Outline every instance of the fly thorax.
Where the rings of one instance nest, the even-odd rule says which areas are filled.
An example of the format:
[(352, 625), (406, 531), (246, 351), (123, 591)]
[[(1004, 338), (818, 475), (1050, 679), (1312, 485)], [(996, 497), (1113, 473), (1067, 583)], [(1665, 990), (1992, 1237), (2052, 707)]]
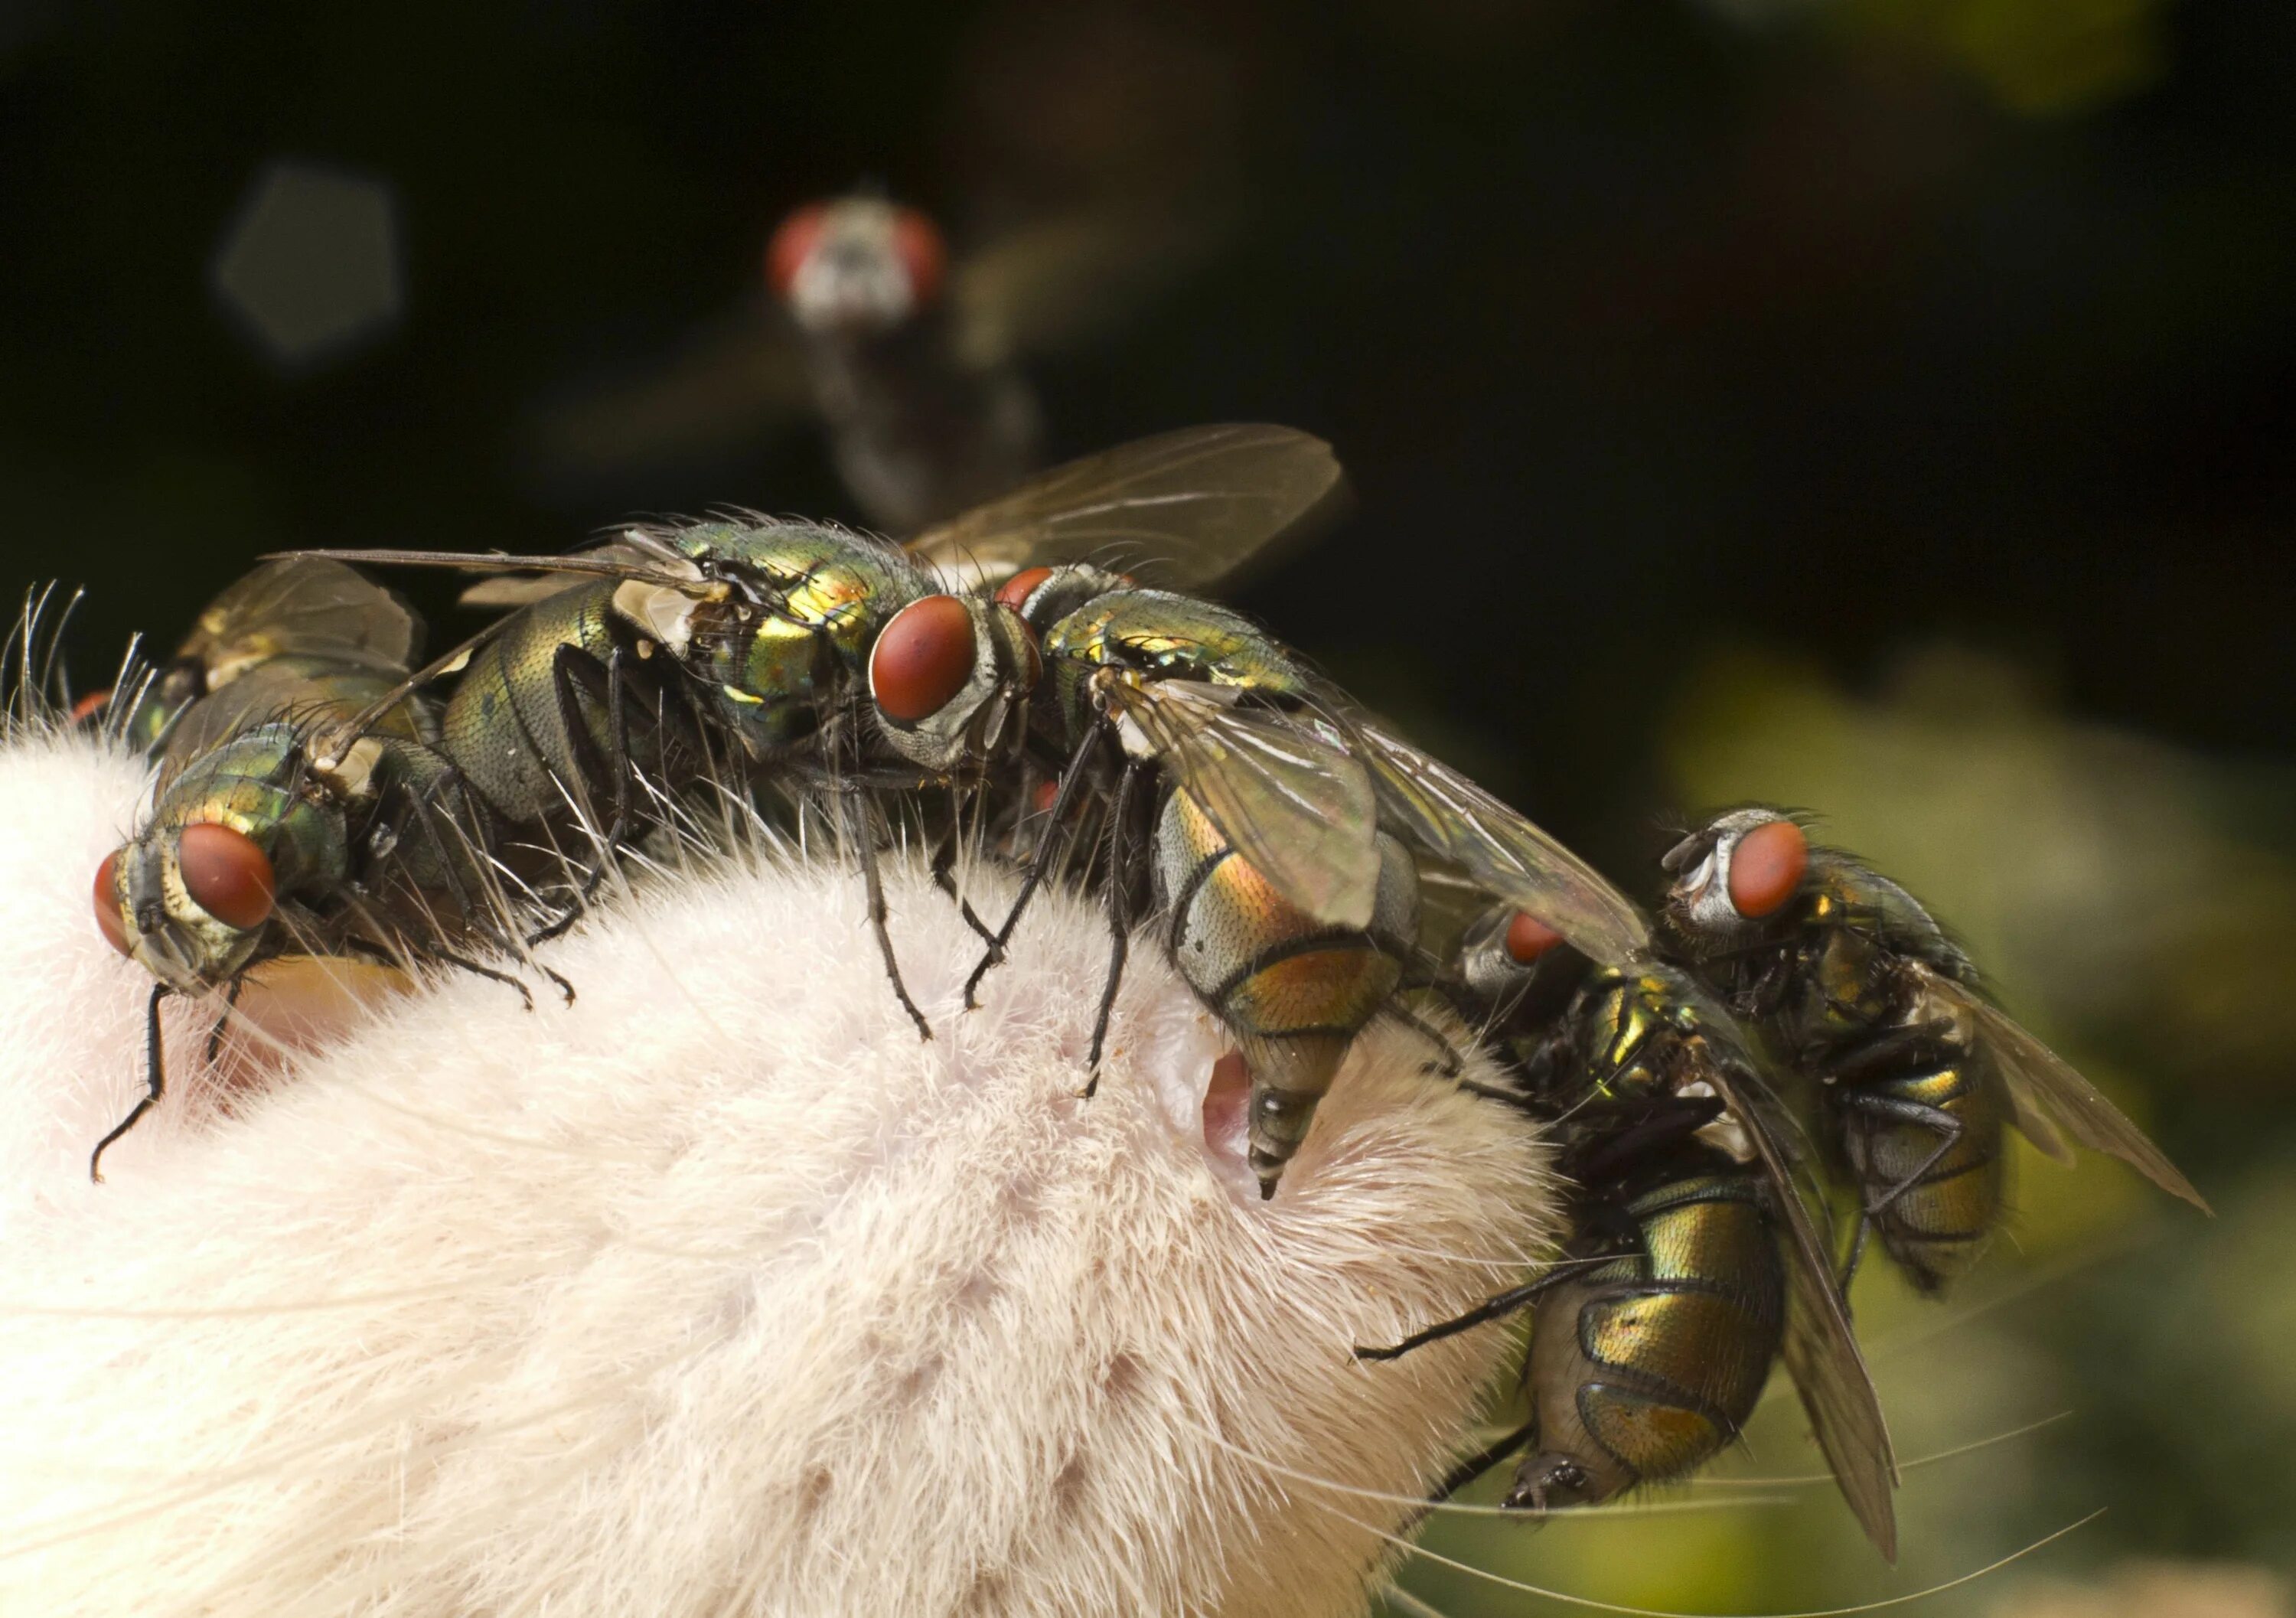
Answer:
[(1016, 612), (1048, 646), (1066, 624), (1062, 645), (1073, 645), (1078, 638), (1094, 633), (1089, 625), (1106, 621), (1104, 616), (1079, 616), (1091, 603), (1132, 587), (1129, 579), (1086, 563), (1054, 567), (1032, 567), (1017, 571), (999, 583), (994, 599)]
[(613, 612), (636, 628), (642, 639), (659, 646), (681, 663), (692, 655), (696, 615), (707, 610), (724, 610), (724, 599), (698, 596), (690, 590), (632, 579), (617, 586), (611, 599)]
[(331, 744), (315, 750), (309, 767), (311, 780), (342, 804), (363, 804), (372, 801), (379, 788), (378, 774), (386, 752), (382, 739), (368, 735), (339, 748)]

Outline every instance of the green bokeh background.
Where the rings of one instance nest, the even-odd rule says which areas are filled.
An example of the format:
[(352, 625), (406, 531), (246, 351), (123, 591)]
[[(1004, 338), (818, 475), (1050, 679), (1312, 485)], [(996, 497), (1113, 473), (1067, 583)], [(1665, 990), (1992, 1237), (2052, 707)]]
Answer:
[[(1674, 816), (1751, 796), (1808, 806), (1959, 926), (2016, 1008), (2148, 1122), (2222, 1211), (2209, 1224), (2104, 1164), (2024, 1166), (2014, 1236), (1944, 1306), (1920, 1304), (1877, 1273), (1856, 1301), (1903, 1453), (1916, 1457), (2062, 1420), (1908, 1474), (1902, 1567), (1880, 1569), (1825, 1488), (1694, 1488), (1658, 1497), (1680, 1510), (1543, 1527), (1443, 1520), (1421, 1542), (1477, 1570), (1617, 1602), (1702, 1613), (1791, 1610), (1893, 1596), (1969, 1571), (2102, 1507), (2102, 1522), (1925, 1610), (2237, 1618), (2288, 1609), (2271, 1572), (2296, 1565), (2295, 1172), (2296, 685), (2289, 650), (2296, 484), (2296, 8), (2189, 0), (1226, 0), (1129, 8), (1093, 4), (179, 5), (0, 0), (0, 538), (10, 578), (86, 581), (75, 671), (97, 681), (130, 629), (176, 636), (196, 604), (259, 552), (301, 543), (561, 549), (621, 514), (732, 505), (849, 515), (809, 429), (601, 487), (554, 486), (522, 457), (523, 424), (586, 377), (628, 374), (754, 295), (758, 249), (783, 209), (869, 178), (972, 231), (1136, 187), (1221, 200), (1234, 226), (1207, 262), (1092, 343), (1034, 366), (1059, 453), (1200, 420), (1276, 418), (1330, 436), (1354, 472), (1360, 504), (1339, 533), (1251, 582), (1244, 602), (1349, 685), (1642, 891)], [(219, 307), (209, 266), (256, 174), (280, 157), (340, 167), (393, 187), (406, 304), (391, 327), (327, 362), (283, 372)], [(1412, 1597), (1452, 1615), (1538, 1610), (1531, 1598), (1420, 1556), (1398, 1571)], [(1807, 1474), (1815, 1462), (1788, 1398), (1774, 1400), (1724, 1474)]]

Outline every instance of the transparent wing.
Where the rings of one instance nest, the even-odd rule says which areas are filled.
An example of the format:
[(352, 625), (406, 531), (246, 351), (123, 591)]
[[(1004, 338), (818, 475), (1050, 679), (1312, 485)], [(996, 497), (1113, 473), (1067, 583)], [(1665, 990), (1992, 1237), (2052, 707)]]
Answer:
[(1193, 588), (1210, 583), (1286, 532), (1341, 489), (1344, 476), (1328, 444), (1308, 434), (1276, 425), (1234, 424), (1193, 428), (1145, 439), (1057, 467), (1006, 495), (924, 531), (908, 543), (911, 552), (937, 565), (1005, 571), (1029, 564), (1053, 565), (1105, 554), (1145, 587)]
[(541, 575), (540, 579), (512, 578), (497, 597), (490, 596), (476, 604), (523, 605), (558, 593), (570, 575), (636, 580), (681, 589), (696, 584), (701, 576), (693, 563), (669, 551), (629, 539), (571, 554), (543, 555), (376, 548), (311, 550), (287, 554), (293, 559), (314, 559), (380, 566), (405, 566), (501, 575)]
[(2139, 1170), (2159, 1187), (2206, 1211), (2213, 1211), (2199, 1192), (2139, 1128), (2066, 1062), (1976, 990), (1943, 975), (1923, 971), (1928, 990), (1968, 1011), (2007, 1089), (2019, 1127), (2044, 1150), (2062, 1134), (2091, 1149), (2119, 1158)]
[(1347, 751), (1275, 714), (1234, 705), (1219, 689), (1193, 682), (1166, 680), (1145, 686), (1113, 684), (1107, 687), (1119, 721), (1132, 724), (1178, 786), (1187, 792), (1229, 843), (1296, 907), (1325, 924), (1358, 929), (1368, 924), (1374, 908), (1379, 872), (1374, 796), (1363, 768)]
[(323, 657), (334, 661), (403, 669), (413, 656), (420, 634), (418, 620), (393, 595), (339, 562), (304, 555), (266, 560), (221, 594), (202, 613), (178, 655), (207, 666), (211, 684), (221, 685), (253, 664), (283, 654)]
[(1016, 357), (1073, 353), (1103, 338), (1177, 280), (1201, 266), (1222, 243), (1234, 224), (1226, 210), (1193, 197), (1186, 209), (1107, 205), (1078, 209), (1015, 228), (968, 251), (952, 271), (951, 298), (959, 313), (957, 332), (964, 356), (978, 365), (1008, 365)]
[[(253, 727), (280, 720), (311, 723), (340, 719), (395, 688), (398, 670), (348, 664), (318, 674), (308, 661), (266, 662), (189, 705), (168, 731), (156, 789), (161, 793), (193, 761)], [(382, 727), (395, 734), (413, 735), (413, 716), (405, 714)]]
[(1642, 953), (1649, 942), (1648, 924), (1633, 904), (1554, 839), (1462, 775), (1374, 726), (1351, 726), (1362, 743), (1361, 753), (1381, 806), (1423, 848), (1457, 864), (1494, 895), (1547, 923), (1587, 957), (1606, 965), (1617, 965)]
[(1847, 1502), (1876, 1547), (1893, 1563), (1898, 1553), (1892, 1494), (1898, 1474), (1886, 1422), (1833, 1271), (1832, 1261), (1798, 1192), (1791, 1166), (1758, 1108), (1722, 1063), (1715, 1063), (1704, 1073), (1742, 1128), (1773, 1188), (1787, 1233), (1788, 1315), (1782, 1356), (1792, 1377), (1818, 1443)]
[[(457, 604), (468, 608), (516, 609), (546, 599), (570, 587), (567, 577), (559, 571), (528, 574), (500, 573), (474, 583), (457, 596)], [(650, 576), (664, 564), (661, 553), (637, 544), (618, 541), (578, 554), (586, 559), (626, 563), (634, 576)]]
[(689, 333), (672, 351), (653, 362), (553, 398), (530, 418), (523, 432), (529, 464), (549, 481), (579, 487), (630, 469), (704, 457), (760, 439), (813, 411), (813, 395), (800, 345), (789, 324), (758, 301), (745, 304)]

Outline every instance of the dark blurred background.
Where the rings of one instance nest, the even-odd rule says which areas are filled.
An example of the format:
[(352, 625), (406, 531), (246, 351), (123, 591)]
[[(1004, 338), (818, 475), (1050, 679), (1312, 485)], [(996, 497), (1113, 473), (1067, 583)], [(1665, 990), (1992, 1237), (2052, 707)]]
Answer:
[[(2296, 1544), (2296, 1288), (2284, 1242), (2296, 1223), (2296, 688), (2289, 650), (2296, 487), (2296, 7), (2185, 0), (1357, 0), (1339, 4), (476, 4), (364, 8), (0, 0), (0, 535), (11, 579), (86, 581), (74, 669), (100, 684), (132, 628), (173, 642), (201, 603), (260, 552), (302, 544), (562, 550), (618, 516), (726, 505), (854, 515), (805, 422), (604, 478), (570, 477), (535, 448), (552, 411), (758, 318), (763, 243), (791, 206), (869, 182), (943, 218), (962, 251), (1033, 221), (1144, 196), (1202, 226), (1190, 250), (1078, 339), (1026, 360), (1059, 456), (1201, 420), (1270, 418), (1331, 438), (1360, 497), (1344, 528), (1251, 581), (1243, 602), (1327, 669), (1642, 891), (1670, 816), (1751, 796), (1806, 804), (1958, 924), (2018, 1009), (2152, 1125), (2226, 1215), (2207, 1226), (2097, 1162), (2026, 1173), (2017, 1237), (1946, 1307), (1915, 1306), (1879, 1277), (1858, 1297), (1905, 1454), (1923, 1454), (2071, 1410), (2045, 1430), (1909, 1474), (1905, 1567), (1881, 1573), (1831, 1499), (1545, 1528), (1444, 1523), (1424, 1543), (1480, 1569), (1618, 1601), (1719, 1611), (1881, 1597), (1967, 1570), (2102, 1505), (2106, 1522), (1938, 1603), (1956, 1612), (2285, 1614)], [(1401, 1581), (1447, 1614), (1523, 1611), (1529, 1598), (1417, 1558)], [(1812, 1455), (1788, 1418), (1758, 1425), (1742, 1474), (1806, 1473)]]

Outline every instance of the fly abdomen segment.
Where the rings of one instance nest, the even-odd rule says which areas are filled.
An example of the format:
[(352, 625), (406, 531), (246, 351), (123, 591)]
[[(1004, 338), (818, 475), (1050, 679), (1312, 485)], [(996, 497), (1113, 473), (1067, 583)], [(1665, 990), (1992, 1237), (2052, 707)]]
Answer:
[(1898, 1073), (1828, 1088), (1844, 1157), (1865, 1197), (1861, 1211), (1890, 1254), (1923, 1291), (1933, 1291), (1975, 1265), (2004, 1214), (2007, 1189), (2006, 1115), (1997, 1088), (1977, 1053), (1964, 1049), (1953, 1063), (1915, 1064)]
[(1635, 1234), (1632, 1248), (1610, 1262), (1564, 1280), (1539, 1301), (1528, 1359), (1537, 1448), (1518, 1467), (1507, 1503), (1533, 1510), (1600, 1501), (1643, 1482), (1681, 1476), (1731, 1444), (1758, 1400), (1783, 1339), (1785, 1290), (1776, 1235), (1758, 1179), (1713, 1153), (1691, 1152), (1679, 1169), (1685, 1177), (1612, 1204)]
[(1262, 872), (1234, 849), (1188, 792), (1169, 792), (1155, 826), (1154, 867), (1168, 952), (1183, 978), (1229, 1030), (1250, 1070), (1250, 1162), (1267, 1196), (1306, 1137), (1316, 1110), (1353, 1040), (1393, 996), (1400, 981), (1403, 942), (1416, 932), (1417, 882), (1409, 858), (1393, 839), (1382, 837), (1381, 892), (1368, 929), (1339, 928), (1316, 920), (1289, 902)]

